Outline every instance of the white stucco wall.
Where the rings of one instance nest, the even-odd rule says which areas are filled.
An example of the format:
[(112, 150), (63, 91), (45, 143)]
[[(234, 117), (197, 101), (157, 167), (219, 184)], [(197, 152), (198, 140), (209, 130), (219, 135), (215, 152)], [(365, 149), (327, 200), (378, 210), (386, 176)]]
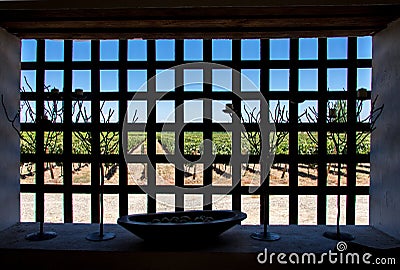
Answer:
[(384, 30), (374, 36), (373, 41), (373, 99), (377, 94), (379, 104), (384, 104), (384, 110), (376, 125), (377, 127), (371, 138), (371, 175), (370, 208), (370, 224), (388, 234), (400, 239), (400, 45), (400, 19), (390, 25)]
[[(20, 215), (20, 207), (19, 194), (20, 190), (19, 181), (19, 165), (20, 157), (19, 138), (16, 132), (8, 121), (5, 114), (3, 107), (0, 102), (0, 231), (19, 221)], [(2, 29), (0, 29), (0, 93), (4, 98), (4, 103), (9, 114), (14, 117), (19, 107), (20, 63), (20, 40)], [(19, 118), (17, 122), (17, 127), (19, 127)]]

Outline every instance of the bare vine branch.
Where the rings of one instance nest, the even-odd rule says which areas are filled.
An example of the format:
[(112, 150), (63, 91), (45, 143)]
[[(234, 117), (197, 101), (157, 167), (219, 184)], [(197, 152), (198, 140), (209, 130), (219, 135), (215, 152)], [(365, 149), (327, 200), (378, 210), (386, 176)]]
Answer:
[(7, 108), (5, 105), (4, 100), (4, 96), (2, 93), (1, 98), (2, 106), (4, 110), (6, 117), (9, 123), (11, 123), (12, 127), (17, 133), (21, 139), (23, 139), (21, 135), (19, 130), (18, 129), (15, 125), (15, 122), (19, 119), (20, 115), (20, 110), (13, 116), (15, 117), (10, 117), (8, 113)]

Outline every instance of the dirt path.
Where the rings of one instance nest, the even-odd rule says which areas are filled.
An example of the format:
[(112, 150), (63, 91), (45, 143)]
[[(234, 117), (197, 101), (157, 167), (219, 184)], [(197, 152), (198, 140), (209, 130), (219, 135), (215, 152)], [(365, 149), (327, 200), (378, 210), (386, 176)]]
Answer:
[[(288, 211), (289, 195), (271, 195), (269, 200), (270, 210), (270, 224), (288, 224)], [(45, 222), (63, 222), (63, 194), (45, 194)], [(299, 224), (316, 224), (316, 209), (317, 195), (303, 195), (298, 198), (299, 214)], [(73, 214), (74, 222), (90, 223), (90, 194), (73, 194)], [(248, 218), (242, 224), (259, 224), (259, 195), (242, 195), (242, 211), (247, 212)], [(128, 168), (128, 185), (147, 185), (147, 165), (142, 163), (129, 163)], [(156, 185), (175, 185), (175, 168), (173, 164), (157, 164), (156, 173)], [(116, 223), (118, 216), (118, 194), (105, 194), (104, 199), (105, 216), (104, 223)], [(289, 182), (288, 166), (284, 164), (277, 164), (270, 170), (270, 186), (287, 186)], [(35, 194), (21, 194), (21, 221), (35, 221)], [(317, 169), (303, 164), (299, 164), (298, 185), (303, 186), (316, 186), (318, 182)], [(222, 164), (215, 164), (213, 172), (213, 185), (232, 185), (231, 166)], [(199, 164), (185, 167), (185, 176), (184, 181), (185, 185), (198, 185), (203, 184), (203, 166)], [(73, 164), (75, 169), (73, 171), (73, 185), (89, 185), (91, 165), (85, 164)], [(356, 205), (356, 224), (368, 224), (368, 211), (369, 205), (368, 196), (357, 196)], [(133, 194), (128, 197), (129, 213), (142, 213), (147, 211), (147, 199), (145, 194)], [(242, 185), (259, 184), (259, 166), (250, 164), (247, 171), (245, 165), (242, 166)], [(158, 195), (157, 211), (174, 211), (174, 196), (170, 194)], [(63, 184), (62, 171), (60, 166), (51, 167), (53, 172), (54, 179), (49, 169), (45, 171), (45, 184)], [(336, 224), (336, 196), (327, 196), (327, 224)], [(231, 196), (214, 195), (213, 209), (231, 209)], [(186, 195), (185, 200), (185, 209), (202, 209), (202, 195)], [(369, 167), (359, 164), (357, 176), (357, 185), (369, 185)], [(105, 185), (117, 185), (119, 181), (119, 170), (116, 166), (105, 180)], [(26, 166), (21, 172), (21, 183), (35, 183), (35, 176), (29, 172)], [(328, 178), (328, 185), (337, 185), (337, 166), (332, 166)], [(345, 220), (345, 196), (341, 196), (342, 213), (341, 218), (343, 225)], [(145, 149), (140, 146), (132, 150), (132, 154), (146, 154)], [(157, 153), (164, 153), (163, 147), (157, 142)], [(342, 175), (341, 185), (346, 185), (346, 176)]]
[[(128, 163), (128, 185), (146, 185), (147, 183), (146, 173), (147, 169), (147, 165), (142, 163)], [(146, 154), (146, 148), (141, 146), (145, 144), (141, 144), (135, 148), (130, 151), (129, 150), (129, 154), (135, 155), (136, 154)]]

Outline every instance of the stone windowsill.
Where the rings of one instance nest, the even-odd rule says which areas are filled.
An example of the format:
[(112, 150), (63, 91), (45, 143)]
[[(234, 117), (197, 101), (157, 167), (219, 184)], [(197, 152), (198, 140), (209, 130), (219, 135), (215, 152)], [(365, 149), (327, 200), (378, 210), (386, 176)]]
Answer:
[[(202, 269), (213, 265), (228, 266), (232, 269), (236, 268), (261, 266), (265, 269), (266, 265), (260, 265), (257, 261), (257, 255), (267, 248), (268, 253), (307, 253), (312, 252), (318, 254), (334, 251), (337, 241), (326, 238), (322, 235), (326, 231), (335, 231), (336, 226), (316, 226), (312, 225), (300, 226), (295, 225), (283, 226), (268, 226), (269, 231), (277, 233), (282, 237), (278, 241), (268, 242), (255, 240), (250, 237), (251, 233), (262, 231), (263, 226), (238, 225), (225, 232), (214, 242), (208, 245), (176, 246), (172, 243), (149, 245), (119, 225), (109, 224), (104, 224), (104, 232), (112, 232), (117, 235), (113, 240), (95, 242), (86, 240), (86, 235), (99, 231), (99, 224), (44, 224), (44, 230), (56, 232), (57, 236), (51, 240), (39, 241), (29, 241), (25, 239), (26, 234), (39, 231), (39, 223), (20, 223), (0, 232), (0, 263), (5, 264), (27, 266), (37, 265), (43, 268), (59, 269), (80, 266), (91, 266), (102, 267), (131, 266), (136, 269), (143, 269), (132, 266), (143, 266), (153, 270), (157, 265), (161, 269), (178, 269), (188, 267), (195, 269)], [(352, 242), (376, 248), (389, 248), (400, 246), (400, 241), (393, 238), (369, 226), (343, 226), (342, 231), (352, 234), (357, 238)], [(57, 268), (53, 266), (58, 263)]]

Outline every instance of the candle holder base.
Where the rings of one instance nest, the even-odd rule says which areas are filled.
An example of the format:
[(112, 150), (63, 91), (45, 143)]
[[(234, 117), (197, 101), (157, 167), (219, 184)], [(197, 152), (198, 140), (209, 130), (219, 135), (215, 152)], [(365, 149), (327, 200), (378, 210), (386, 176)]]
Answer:
[(38, 241), (49, 240), (55, 238), (57, 235), (57, 233), (53, 232), (34, 232), (36, 233), (31, 233), (25, 236), (25, 239), (31, 241)]
[(90, 241), (104, 241), (114, 239), (116, 235), (113, 233), (108, 232), (104, 233), (101, 236), (100, 232), (95, 232), (86, 236), (86, 239)]
[(335, 240), (346, 241), (351, 241), (355, 239), (355, 238), (352, 234), (346, 233), (329, 232), (325, 232), (323, 235), (324, 237)]
[(280, 239), (280, 236), (278, 234), (270, 232), (265, 232), (267, 233), (261, 232), (257, 232), (259, 233), (255, 233), (251, 234), (251, 238), (256, 239), (254, 240), (267, 241), (275, 241)]

